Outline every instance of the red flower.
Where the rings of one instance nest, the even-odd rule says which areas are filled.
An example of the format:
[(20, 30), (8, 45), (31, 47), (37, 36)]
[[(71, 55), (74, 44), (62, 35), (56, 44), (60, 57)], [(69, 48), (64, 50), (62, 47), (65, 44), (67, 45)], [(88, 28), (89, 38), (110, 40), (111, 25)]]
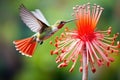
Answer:
[(83, 70), (83, 80), (87, 80), (88, 69), (88, 65), (90, 65), (93, 73), (96, 71), (95, 65), (96, 61), (99, 67), (100, 66), (104, 64), (106, 62), (108, 67), (111, 64), (109, 63), (114, 61), (114, 59), (108, 55), (112, 53), (117, 53), (119, 52), (118, 48), (120, 48), (120, 43), (118, 42), (117, 41), (117, 45), (114, 46), (114, 43), (117, 37), (118, 37), (118, 33), (116, 34), (112, 37), (110, 36), (112, 27), (107, 28), (109, 29), (105, 31), (96, 30), (96, 26), (99, 20), (101, 14), (103, 10), (103, 8), (98, 5), (93, 5), (91, 8), (89, 2), (88, 4), (86, 4), (74, 7), (74, 15), (77, 20), (76, 19), (76, 24), (77, 30), (68, 30), (68, 27), (65, 31), (65, 33), (62, 33), (59, 39), (58, 37), (54, 40), (56, 41), (55, 44), (56, 49), (53, 51), (51, 51), (51, 54), (56, 54), (58, 55), (56, 59), (56, 63), (60, 63), (57, 68), (66, 67), (72, 60), (73, 64), (69, 71), (72, 72), (77, 61), (80, 61), (81, 65), (79, 70), (80, 70), (81, 73)]

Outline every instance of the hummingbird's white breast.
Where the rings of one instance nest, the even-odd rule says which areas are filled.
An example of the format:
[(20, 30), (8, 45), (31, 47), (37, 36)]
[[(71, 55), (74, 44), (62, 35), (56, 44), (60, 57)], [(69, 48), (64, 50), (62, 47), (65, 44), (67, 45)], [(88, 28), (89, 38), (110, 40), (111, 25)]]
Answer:
[(59, 30), (58, 29), (58, 28), (53, 26), (52, 28), (52, 32), (54, 33)]

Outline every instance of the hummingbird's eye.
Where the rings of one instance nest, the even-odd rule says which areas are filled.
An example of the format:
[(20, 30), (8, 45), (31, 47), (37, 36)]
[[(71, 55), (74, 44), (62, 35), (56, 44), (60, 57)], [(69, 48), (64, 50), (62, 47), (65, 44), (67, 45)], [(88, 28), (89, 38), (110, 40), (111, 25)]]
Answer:
[(62, 21), (59, 23), (62, 24), (66, 22)]

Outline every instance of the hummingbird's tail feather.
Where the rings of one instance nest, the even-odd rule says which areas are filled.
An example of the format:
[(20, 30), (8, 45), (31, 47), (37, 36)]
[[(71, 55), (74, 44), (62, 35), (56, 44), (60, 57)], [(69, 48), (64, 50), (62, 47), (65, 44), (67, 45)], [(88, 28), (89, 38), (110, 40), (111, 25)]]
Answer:
[(29, 37), (31, 38), (26, 38), (21, 40), (17, 40), (13, 42), (15, 44), (16, 50), (17, 50), (23, 55), (27, 56), (32, 57), (33, 54), (36, 47), (37, 43), (34, 39), (33, 37)]

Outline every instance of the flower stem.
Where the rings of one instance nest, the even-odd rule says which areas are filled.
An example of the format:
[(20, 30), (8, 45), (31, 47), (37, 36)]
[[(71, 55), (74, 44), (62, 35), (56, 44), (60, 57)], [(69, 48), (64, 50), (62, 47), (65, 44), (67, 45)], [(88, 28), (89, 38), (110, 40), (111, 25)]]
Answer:
[(86, 47), (87, 46), (83, 45), (83, 59), (82, 57), (83, 61), (82, 59), (83, 63), (83, 71), (82, 80), (88, 80), (88, 69), (87, 60), (87, 56)]

